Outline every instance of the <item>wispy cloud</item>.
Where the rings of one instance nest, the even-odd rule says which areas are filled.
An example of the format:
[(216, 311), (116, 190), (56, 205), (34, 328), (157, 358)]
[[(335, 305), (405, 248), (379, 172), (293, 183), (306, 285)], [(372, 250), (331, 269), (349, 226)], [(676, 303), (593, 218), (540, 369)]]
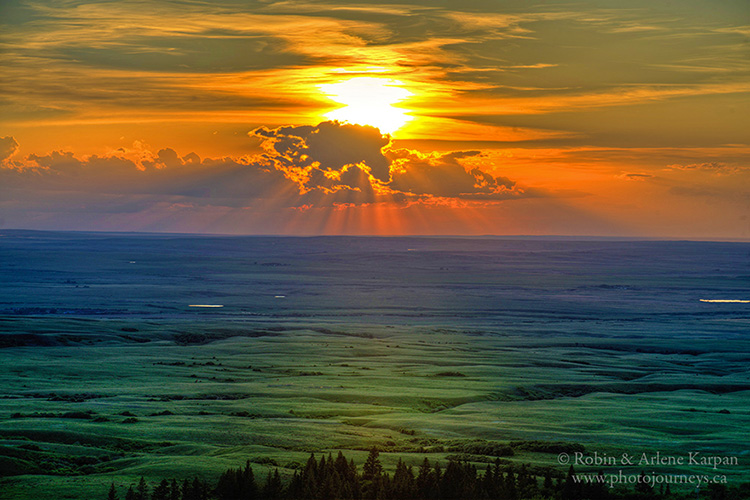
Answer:
[(667, 170), (690, 171), (695, 171), (706, 172), (718, 175), (726, 175), (738, 173), (738, 172), (750, 170), (750, 164), (742, 166), (738, 164), (730, 164), (722, 162), (706, 162), (702, 163), (682, 164), (674, 164), (668, 165)]
[(648, 179), (652, 179), (655, 177), (653, 174), (643, 173), (638, 173), (624, 172), (626, 173), (619, 174), (616, 178), (633, 181), (644, 181)]
[[(286, 210), (301, 216), (336, 210), (344, 220), (347, 209), (392, 210), (431, 208), (492, 211), (492, 220), (505, 220), (501, 208), (525, 218), (520, 207), (543, 206), (551, 198), (575, 200), (577, 214), (623, 207), (621, 216), (631, 227), (645, 227), (642, 201), (651, 196), (651, 209), (666, 196), (700, 191), (701, 183), (734, 201), (722, 208), (735, 216), (743, 210), (736, 192), (747, 191), (746, 144), (748, 83), (746, 6), (731, 2), (658, 5), (642, 0), (606, 9), (599, 1), (470, 2), (438, 5), (421, 0), (385, 5), (340, 0), (236, 2), (138, 0), (115, 2), (30, 0), (4, 3), (0, 39), (0, 156), (3, 217), (9, 220), (56, 218), (56, 208), (77, 212), (76, 217), (107, 211), (167, 222), (181, 214), (208, 222), (213, 217), (239, 222)], [(320, 86), (362, 76), (400, 82), (409, 97), (394, 104), (412, 119), (391, 138), (365, 127), (319, 123), (340, 104), (325, 96)], [(678, 195), (683, 212), (694, 214), (687, 194)], [(368, 124), (366, 115), (351, 120)], [(539, 209), (539, 220), (552, 215)], [(594, 226), (609, 227), (602, 219)]]
[[(417, 91), (409, 104), (417, 119), (489, 114), (546, 114), (648, 103), (662, 100), (748, 91), (748, 84), (739, 79), (688, 81), (684, 74), (707, 72), (705, 63), (686, 61), (686, 57), (711, 50), (687, 40), (681, 47), (667, 49), (646, 39), (653, 33), (707, 33), (715, 38), (710, 45), (738, 49), (744, 26), (701, 26), (697, 19), (689, 23), (669, 15), (654, 16), (641, 9), (604, 9), (585, 3), (575, 10), (564, 4), (533, 5), (505, 13), (495, 9), (447, 9), (419, 3), (375, 7), (359, 3), (272, 2), (250, 5), (190, 2), (99, 3), (69, 2), (62, 4), (36, 0), (27, 4), (34, 16), (8, 27), (3, 44), (5, 115), (11, 120), (39, 121), (46, 116), (48, 123), (132, 122), (142, 116), (147, 121), (189, 119), (184, 113), (197, 113), (196, 120), (235, 121), (243, 117), (252, 124), (312, 123), (331, 107), (316, 86), (342, 78), (341, 68), (350, 75), (379, 68), (383, 75), (396, 76)], [(628, 49), (641, 60), (619, 76), (617, 64), (629, 64), (620, 47), (623, 35), (628, 37)], [(718, 59), (709, 67), (716, 72), (737, 73), (739, 60)], [(534, 88), (534, 95), (507, 95), (503, 88)], [(674, 75), (654, 83), (655, 68), (669, 69)], [(446, 131), (430, 126), (435, 136), (461, 128), (454, 122)], [(477, 134), (476, 124), (467, 123), (463, 135)], [(571, 45), (559, 47), (560, 37), (568, 34)]]

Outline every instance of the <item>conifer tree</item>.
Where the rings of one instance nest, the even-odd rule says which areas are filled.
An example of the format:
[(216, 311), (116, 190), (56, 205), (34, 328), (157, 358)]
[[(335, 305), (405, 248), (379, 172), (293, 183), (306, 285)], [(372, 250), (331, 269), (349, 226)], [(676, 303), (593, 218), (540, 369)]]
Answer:
[(265, 484), (263, 490), (263, 496), (264, 500), (277, 500), (281, 498), (283, 490), (283, 487), (278, 469), (275, 469), (273, 473), (268, 472)]
[(180, 488), (178, 483), (176, 479), (173, 478), (171, 482), (170, 489), (170, 493), (169, 500), (180, 500)]
[(170, 489), (168, 481), (164, 478), (154, 489), (151, 496), (151, 500), (169, 500), (170, 493)]
[(247, 460), (245, 468), (242, 475), (241, 488), (240, 494), (242, 499), (253, 500), (257, 498), (258, 494), (258, 489), (254, 478), (254, 474), (249, 460)]
[(553, 483), (550, 468), (545, 471), (543, 486), (546, 495), (550, 496), (552, 489), (553, 491)]
[(374, 500), (378, 499), (382, 496), (383, 490), (382, 466), (379, 459), (379, 453), (376, 448), (372, 448), (363, 467), (362, 481), (363, 497), (367, 500)]
[(562, 486), (561, 496), (562, 500), (578, 500), (581, 496), (581, 486), (575, 479), (575, 468), (571, 465), (568, 471), (567, 476)]
[(318, 465), (314, 453), (312, 453), (308, 459), (301, 475), (302, 494), (301, 498), (308, 499), (316, 498), (315, 497), (318, 485)]
[(588, 496), (593, 500), (606, 500), (609, 496), (609, 492), (606, 484), (604, 472), (600, 470), (597, 475), (597, 480), (589, 486)]
[(481, 492), (480, 497), (484, 499), (495, 498), (498, 496), (496, 485), (494, 479), (494, 475), (491, 466), (488, 464), (485, 470), (484, 474), (481, 479)]
[(136, 500), (148, 500), (148, 487), (143, 476), (141, 476), (140, 480), (135, 492), (135, 496)]
[(296, 469), (292, 478), (287, 488), (287, 497), (296, 499), (303, 498), (303, 487), (302, 478), (299, 473)]
[(376, 448), (372, 448), (365, 463), (363, 467), (363, 480), (372, 480), (378, 477), (382, 474), (382, 466), (379, 460), (379, 453)]
[(415, 479), (411, 467), (407, 467), (405, 463), (400, 459), (399, 459), (392, 481), (391, 497), (401, 499), (408, 500), (414, 498), (415, 494)]
[(505, 486), (504, 491), (506, 496), (508, 500), (516, 500), (518, 497), (518, 493), (515, 474), (512, 465), (508, 469), (505, 479)]
[(185, 479), (183, 482), (182, 489), (181, 487), (182, 493), (181, 500), (192, 500), (191, 497), (191, 488), (190, 483), (188, 479)]
[(191, 485), (191, 500), (208, 500), (208, 488), (206, 484), (197, 477), (195, 477)]
[(335, 469), (343, 481), (351, 481), (351, 470), (349, 464), (341, 451), (339, 451), (334, 465)]
[(419, 469), (419, 477), (421, 477), (423, 482), (422, 487), (419, 488), (421, 497), (427, 500), (435, 500), (440, 497), (440, 479), (441, 475), (440, 470), (440, 464), (436, 461), (434, 466), (431, 466), (429, 461), (425, 458), (424, 461)]
[(237, 471), (233, 469), (227, 469), (219, 478), (216, 489), (216, 494), (220, 500), (233, 500), (239, 496), (239, 486), (237, 482)]
[(462, 498), (462, 491), (463, 487), (462, 482), (462, 478), (463, 472), (459, 464), (451, 459), (447, 465), (440, 482), (440, 489), (441, 497), (449, 499), (457, 499)]

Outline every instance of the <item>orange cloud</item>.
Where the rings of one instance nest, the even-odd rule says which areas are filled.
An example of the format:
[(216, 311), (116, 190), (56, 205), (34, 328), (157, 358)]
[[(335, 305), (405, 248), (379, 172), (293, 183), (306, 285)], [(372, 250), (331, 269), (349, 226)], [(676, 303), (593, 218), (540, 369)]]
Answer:
[(281, 171), (291, 181), (298, 185), (300, 194), (309, 195), (317, 190), (329, 194), (336, 193), (339, 198), (347, 193), (346, 203), (360, 202), (421, 200), (427, 198), (454, 198), (468, 200), (500, 200), (524, 196), (524, 191), (517, 188), (514, 182), (504, 177), (496, 177), (476, 166), (467, 166), (462, 162), (482, 156), (477, 152), (424, 153), (414, 150), (394, 147), (389, 139), (373, 127), (329, 122), (324, 122), (316, 126), (281, 127), (276, 129), (260, 128), (250, 133), (263, 138), (265, 153), (255, 158), (261, 165)]
[(4, 161), (12, 156), (17, 152), (19, 145), (14, 137), (9, 136), (5, 137), (0, 137), (0, 161)]
[[(124, 205), (128, 210), (168, 202), (174, 207), (181, 203), (195, 206), (248, 207), (262, 200), (266, 205), (280, 208), (303, 207), (342, 207), (381, 203), (444, 203), (451, 199), (473, 202), (492, 202), (526, 196), (510, 179), (491, 175), (475, 164), (464, 166), (464, 160), (480, 158), (479, 152), (422, 153), (418, 151), (393, 147), (389, 138), (372, 127), (331, 122), (324, 122), (316, 126), (293, 126), (255, 129), (250, 135), (263, 138), (264, 153), (242, 157), (200, 158), (194, 152), (181, 157), (173, 148), (164, 148), (155, 152), (138, 142), (131, 148), (120, 148), (106, 155), (77, 156), (72, 152), (57, 151), (44, 155), (31, 154), (20, 160), (5, 160), (0, 171), (0, 180), (10, 199), (19, 199), (18, 193), (34, 191), (37, 195), (26, 200), (30, 210), (34, 205), (34, 199), (44, 200), (50, 193), (66, 209), (82, 201), (99, 199), (108, 195), (131, 197)], [(103, 212), (119, 211), (122, 204), (116, 202), (97, 209)], [(13, 138), (5, 138), (6, 149), (15, 151), (17, 144)]]
[(703, 163), (681, 164), (672, 164), (667, 166), (667, 170), (699, 171), (712, 173), (718, 175), (725, 175), (737, 173), (746, 170), (750, 169), (750, 166), (742, 167), (736, 164), (729, 164), (722, 162), (705, 162)]

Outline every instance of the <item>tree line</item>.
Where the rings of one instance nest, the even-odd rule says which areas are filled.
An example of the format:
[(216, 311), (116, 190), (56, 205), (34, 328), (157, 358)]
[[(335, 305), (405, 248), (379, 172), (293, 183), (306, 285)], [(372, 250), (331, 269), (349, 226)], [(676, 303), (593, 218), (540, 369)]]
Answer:
[[(611, 489), (605, 482), (577, 480), (575, 470), (571, 465), (566, 476), (560, 475), (553, 479), (553, 470), (548, 468), (539, 476), (526, 466), (505, 465), (499, 459), (481, 470), (469, 462), (450, 459), (443, 469), (439, 462), (431, 463), (426, 457), (417, 468), (406, 465), (400, 458), (393, 475), (385, 472), (380, 462), (378, 450), (372, 448), (360, 472), (353, 460), (347, 460), (341, 452), (334, 458), (331, 454), (317, 458), (312, 453), (304, 466), (297, 470), (285, 485), (278, 470), (269, 471), (265, 477), (257, 479), (249, 461), (243, 467), (227, 469), (213, 485), (199, 478), (181, 481), (165, 479), (150, 488), (144, 478), (127, 489), (123, 500), (684, 500), (696, 498), (696, 492), (673, 494), (669, 485), (655, 489), (649, 485), (641, 483), (630, 489), (623, 488)], [(699, 498), (714, 500), (740, 500), (750, 498), (750, 482), (738, 486), (712, 485), (699, 493)], [(120, 500), (117, 488), (113, 482), (106, 498), (110, 500)]]

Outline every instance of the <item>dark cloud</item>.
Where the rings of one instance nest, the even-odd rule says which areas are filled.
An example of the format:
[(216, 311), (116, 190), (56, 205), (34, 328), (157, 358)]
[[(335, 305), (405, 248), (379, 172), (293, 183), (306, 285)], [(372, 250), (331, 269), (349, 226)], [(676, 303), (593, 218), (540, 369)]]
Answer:
[(17, 152), (19, 145), (13, 136), (7, 136), (5, 137), (0, 137), (0, 161), (4, 161), (12, 156)]
[(332, 206), (344, 204), (351, 205), (359, 205), (373, 203), (379, 201), (377, 192), (373, 186), (372, 178), (367, 170), (358, 165), (350, 165), (343, 170), (337, 178), (333, 179), (329, 178), (319, 170), (314, 170), (309, 184), (315, 185), (316, 189), (308, 191), (300, 196), (300, 205), (325, 206)]
[(325, 172), (341, 172), (349, 165), (363, 164), (374, 178), (384, 183), (390, 181), (389, 162), (381, 150), (390, 143), (390, 139), (374, 127), (332, 122), (323, 122), (316, 126), (281, 127), (276, 129), (268, 129), (264, 127), (254, 130), (251, 134), (266, 139), (264, 145), (269, 153), (266, 157), (282, 170), (290, 168), (298, 170), (308, 168)]
[(158, 150), (157, 157), (157, 164), (162, 165), (167, 168), (171, 167), (182, 166), (186, 163), (174, 150), (170, 148)]
[(682, 185), (678, 186), (674, 186), (669, 189), (669, 193), (673, 195), (689, 197), (689, 198), (702, 197), (721, 198), (726, 197), (727, 193), (722, 190), (706, 186), (694, 185)]
[(122, 149), (109, 156), (76, 157), (72, 152), (53, 152), (47, 155), (29, 155), (22, 161), (16, 161), (0, 169), (0, 185), (10, 189), (35, 191), (38, 197), (50, 196), (51, 191), (73, 193), (81, 201), (107, 194), (138, 197), (143, 196), (155, 199), (173, 197), (190, 200), (197, 205), (217, 204), (230, 207), (243, 207), (257, 199), (279, 196), (279, 201), (294, 204), (297, 196), (281, 196), (284, 192), (295, 194), (288, 181), (281, 172), (264, 168), (244, 159), (218, 158), (201, 160), (194, 152), (182, 157), (168, 147), (153, 154), (147, 151), (137, 151), (139, 156), (133, 157), (135, 152)]
[(494, 176), (477, 167), (466, 167), (463, 162), (468, 159), (475, 160), (482, 155), (477, 151), (424, 154), (416, 150), (393, 148), (389, 138), (373, 127), (333, 122), (324, 122), (316, 126), (281, 127), (276, 129), (258, 128), (250, 134), (263, 138), (266, 151), (260, 158), (263, 164), (281, 171), (292, 181), (298, 184), (302, 194), (317, 190), (340, 197), (345, 196), (351, 202), (369, 203), (376, 201), (378, 192), (389, 200), (412, 200), (426, 197), (455, 198), (470, 200), (500, 200), (524, 195), (509, 178)]
[(724, 175), (738, 173), (746, 168), (735, 164), (731, 164), (720, 162), (703, 162), (705, 163), (682, 164), (673, 164), (666, 167), (671, 170), (696, 171), (710, 172), (719, 175)]
[(651, 174), (641, 173), (634, 173), (626, 172), (617, 176), (618, 178), (626, 180), (635, 181), (643, 181), (649, 179), (655, 178), (655, 176)]
[[(19, 146), (13, 138), (3, 138), (0, 144), (5, 159), (0, 165), (0, 202), (5, 212), (20, 220), (55, 220), (67, 217), (69, 222), (85, 215), (91, 227), (99, 227), (94, 214), (118, 214), (123, 217), (158, 219), (166, 224), (179, 213), (182, 218), (201, 217), (207, 213), (220, 218), (229, 212), (234, 216), (267, 219), (284, 210), (357, 206), (380, 203), (415, 204), (445, 204), (453, 201), (491, 203), (511, 198), (536, 195), (531, 191), (522, 191), (509, 179), (492, 175), (481, 168), (482, 158), (479, 152), (422, 153), (414, 150), (393, 148), (389, 138), (372, 127), (326, 122), (315, 126), (283, 127), (275, 129), (261, 128), (251, 133), (264, 139), (265, 153), (242, 157), (200, 158), (195, 152), (182, 156), (170, 147), (155, 152), (137, 142), (132, 148), (121, 148), (106, 155), (79, 156), (69, 151), (56, 151), (45, 155), (31, 154), (21, 159), (10, 159)], [(262, 230), (274, 231), (270, 221)]]
[(477, 168), (466, 169), (462, 164), (461, 160), (481, 155), (478, 151), (424, 154), (417, 151), (402, 149), (388, 150), (388, 156), (393, 162), (393, 180), (390, 186), (393, 190), (420, 195), (428, 195), (440, 197), (468, 199), (504, 199), (521, 195), (520, 191), (514, 189), (515, 182), (503, 177), (495, 177)]

